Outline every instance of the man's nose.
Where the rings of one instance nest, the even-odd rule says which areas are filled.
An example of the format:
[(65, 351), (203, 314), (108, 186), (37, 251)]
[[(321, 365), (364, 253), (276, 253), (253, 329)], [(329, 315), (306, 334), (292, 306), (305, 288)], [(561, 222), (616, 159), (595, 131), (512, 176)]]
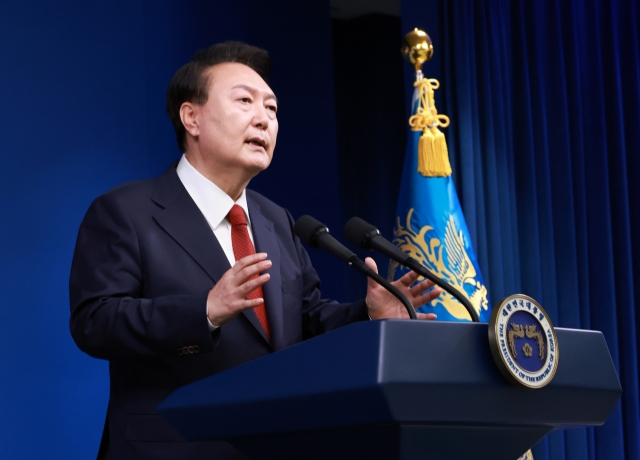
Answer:
[(256, 104), (256, 111), (254, 115), (253, 122), (254, 126), (259, 127), (263, 129), (267, 129), (270, 121), (268, 111), (269, 109), (260, 104)]

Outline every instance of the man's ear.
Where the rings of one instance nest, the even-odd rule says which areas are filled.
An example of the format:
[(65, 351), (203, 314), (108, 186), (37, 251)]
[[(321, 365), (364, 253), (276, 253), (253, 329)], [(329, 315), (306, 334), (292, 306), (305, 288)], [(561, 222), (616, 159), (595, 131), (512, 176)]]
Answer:
[(199, 133), (199, 127), (197, 119), (197, 107), (193, 103), (189, 102), (184, 102), (180, 108), (180, 117), (184, 127), (189, 134), (193, 137), (198, 137)]

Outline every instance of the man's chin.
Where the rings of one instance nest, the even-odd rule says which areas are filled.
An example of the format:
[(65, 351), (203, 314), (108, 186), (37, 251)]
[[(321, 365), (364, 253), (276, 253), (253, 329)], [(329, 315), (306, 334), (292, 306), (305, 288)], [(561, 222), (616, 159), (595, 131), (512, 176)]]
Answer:
[(264, 153), (256, 155), (254, 152), (247, 160), (245, 164), (246, 169), (257, 174), (267, 169), (271, 162), (271, 158), (268, 154)]
[(255, 162), (247, 163), (243, 166), (245, 170), (251, 178), (256, 176), (268, 168), (270, 164), (270, 161), (266, 161), (262, 162)]

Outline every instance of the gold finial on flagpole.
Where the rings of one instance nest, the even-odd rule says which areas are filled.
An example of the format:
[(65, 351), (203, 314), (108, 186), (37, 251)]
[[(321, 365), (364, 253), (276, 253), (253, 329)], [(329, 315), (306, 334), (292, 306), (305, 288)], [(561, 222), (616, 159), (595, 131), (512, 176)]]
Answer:
[(417, 75), (417, 80), (421, 80), (423, 78), (422, 73), (422, 65), (430, 59), (433, 55), (434, 49), (430, 38), (425, 31), (416, 28), (407, 34), (406, 33), (404, 44), (401, 50), (402, 54), (406, 60), (413, 64)]
[(417, 90), (415, 94), (413, 113), (409, 120), (412, 131), (422, 131), (418, 144), (418, 172), (426, 177), (446, 177), (452, 174), (445, 137), (438, 127), (446, 127), (450, 124), (447, 116), (438, 113), (435, 106), (434, 91), (440, 86), (437, 80), (424, 78), (421, 66), (433, 56), (433, 47), (430, 37), (422, 30), (416, 28), (405, 36), (405, 40), (401, 51), (405, 59), (415, 66), (416, 80), (414, 84)]

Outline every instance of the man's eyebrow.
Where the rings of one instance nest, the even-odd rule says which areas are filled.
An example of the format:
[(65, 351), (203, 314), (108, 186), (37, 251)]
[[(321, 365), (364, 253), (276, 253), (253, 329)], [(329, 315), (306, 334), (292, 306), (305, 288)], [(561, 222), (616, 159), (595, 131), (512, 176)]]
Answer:
[[(254, 87), (248, 85), (242, 84), (238, 84), (234, 86), (233, 85), (232, 89), (244, 89), (252, 93), (260, 92), (259, 90)], [(271, 98), (275, 100), (278, 105), (279, 102), (275, 94), (271, 92), (266, 92), (265, 90), (264, 94), (265, 94), (267, 98)]]

